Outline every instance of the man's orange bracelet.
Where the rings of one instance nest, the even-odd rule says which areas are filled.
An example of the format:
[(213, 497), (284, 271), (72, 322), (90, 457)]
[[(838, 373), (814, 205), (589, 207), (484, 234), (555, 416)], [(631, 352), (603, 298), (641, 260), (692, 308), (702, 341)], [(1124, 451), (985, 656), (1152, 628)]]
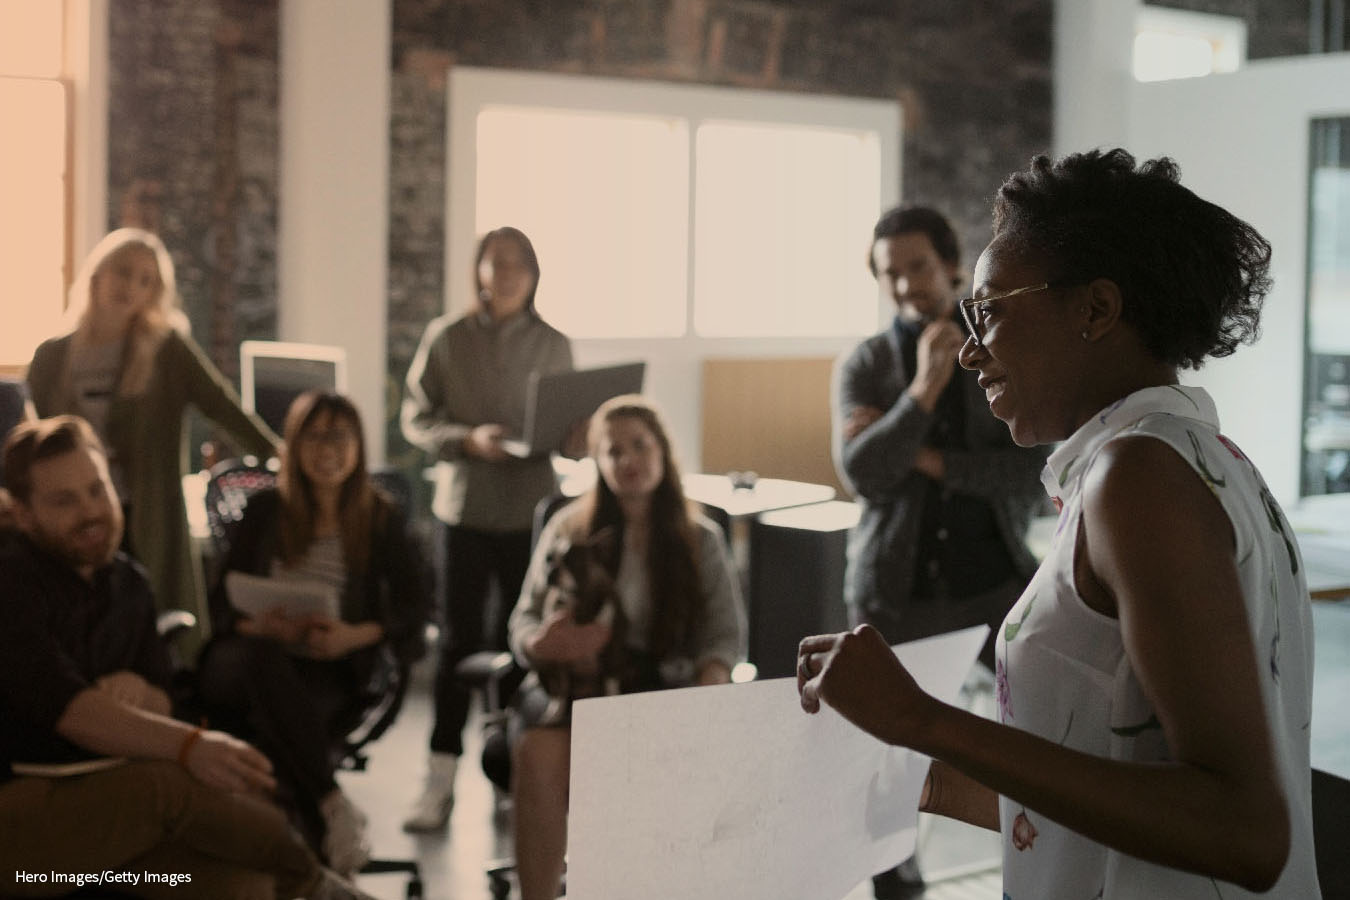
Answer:
[(201, 737), (204, 731), (201, 727), (196, 727), (184, 738), (177, 755), (177, 761), (181, 767), (187, 768), (187, 757), (192, 748)]

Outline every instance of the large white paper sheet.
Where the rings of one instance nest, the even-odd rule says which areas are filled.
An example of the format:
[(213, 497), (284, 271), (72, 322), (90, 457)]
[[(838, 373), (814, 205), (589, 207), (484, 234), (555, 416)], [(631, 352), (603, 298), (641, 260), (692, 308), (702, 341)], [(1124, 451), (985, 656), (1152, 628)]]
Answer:
[[(567, 891), (571, 900), (838, 900), (865, 878), (910, 856), (915, 846), (918, 800), (929, 760), (911, 751), (890, 747), (860, 731), (827, 706), (813, 717), (801, 711), (794, 678), (719, 687), (686, 689), (579, 701), (573, 709)], [(900, 646), (895, 650), (921, 687), (942, 700), (952, 703), (988, 632), (984, 626)]]

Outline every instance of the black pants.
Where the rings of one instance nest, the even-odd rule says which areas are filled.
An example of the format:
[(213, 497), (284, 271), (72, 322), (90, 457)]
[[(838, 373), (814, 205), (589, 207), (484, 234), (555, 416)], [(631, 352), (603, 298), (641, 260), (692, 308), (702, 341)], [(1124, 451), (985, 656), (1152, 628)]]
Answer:
[(289, 654), (276, 640), (238, 635), (231, 635), (213, 640), (203, 652), (198, 671), (198, 691), (212, 725), (254, 742), (273, 763), (275, 774), (308, 837), (322, 835), (322, 821), (318, 809), (319, 801), (336, 787), (333, 752), (360, 713), (362, 681), (354, 658), (333, 661), (313, 660)]
[[(459, 755), (463, 752), (462, 733), (469, 713), (470, 692), (455, 676), (455, 667), (463, 658), (482, 650), (507, 650), (507, 623), (519, 595), (531, 553), (531, 532), (491, 533), (437, 523), (439, 533), (437, 568), (438, 588), (443, 608), (442, 632), (434, 692), (435, 722), (430, 741), (431, 752)], [(498, 603), (495, 609), (489, 609), (495, 579)], [(507, 685), (503, 697), (517, 685)]]

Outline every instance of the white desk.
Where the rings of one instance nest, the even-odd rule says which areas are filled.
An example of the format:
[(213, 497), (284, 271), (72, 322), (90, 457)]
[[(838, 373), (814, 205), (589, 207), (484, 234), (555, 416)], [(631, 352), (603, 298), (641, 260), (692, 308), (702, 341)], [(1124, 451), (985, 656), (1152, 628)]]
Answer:
[[(733, 521), (767, 512), (833, 500), (836, 492), (831, 486), (770, 478), (759, 478), (752, 488), (735, 488), (727, 475), (700, 473), (685, 473), (682, 478), (682, 485), (687, 498), (722, 511)], [(576, 461), (554, 457), (554, 467), (559, 479), (561, 493), (567, 496), (580, 496), (594, 485), (597, 474), (593, 462), (588, 459)]]
[(836, 492), (831, 486), (770, 478), (759, 478), (751, 488), (735, 488), (728, 476), (699, 473), (690, 473), (683, 476), (682, 482), (687, 498), (724, 511), (732, 520), (763, 513), (833, 500)]
[(1308, 585), (1312, 597), (1317, 600), (1331, 600), (1350, 597), (1350, 494), (1334, 494), (1304, 498), (1286, 510), (1286, 515), (1294, 529), (1304, 560)]

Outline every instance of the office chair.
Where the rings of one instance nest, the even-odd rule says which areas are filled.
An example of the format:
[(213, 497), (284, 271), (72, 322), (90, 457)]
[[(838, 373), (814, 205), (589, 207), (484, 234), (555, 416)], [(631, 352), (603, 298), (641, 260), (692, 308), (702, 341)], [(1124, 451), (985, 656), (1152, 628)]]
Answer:
[(395, 468), (386, 466), (373, 469), (368, 472), (368, 476), (373, 485), (386, 495), (398, 510), (406, 515), (411, 510), (413, 498), (412, 493), (412, 486), (404, 472)]
[(211, 538), (213, 560), (219, 564), (225, 559), (232, 540), (234, 528), (242, 518), (249, 497), (262, 490), (277, 486), (278, 474), (260, 464), (230, 457), (209, 468), (205, 497), (206, 515)]
[[(397, 659), (384, 647), (360, 700), (354, 707), (351, 726), (347, 728), (344, 739), (332, 750), (339, 770), (364, 772), (369, 761), (364, 748), (385, 733), (400, 713), (410, 678), (409, 665)], [(250, 496), (277, 484), (277, 475), (263, 466), (234, 459), (220, 462), (210, 470), (205, 499), (215, 558), (222, 563), (227, 557), (235, 528), (242, 519)], [(410, 900), (421, 900), (424, 888), (417, 860), (373, 857), (360, 869), (360, 874), (404, 873), (409, 877), (405, 896)], [(402, 473), (391, 470), (370, 473), (371, 480), (402, 510), (406, 510), (411, 496), (411, 489)]]
[[(28, 410), (29, 395), (26, 382), (9, 378), (0, 378), (0, 444), (1, 446), (11, 430), (25, 418)], [(4, 484), (3, 473), (3, 459), (0, 457), (0, 486)]]
[[(334, 752), (338, 769), (350, 772), (365, 772), (369, 761), (365, 747), (380, 738), (395, 721), (402, 707), (410, 678), (408, 663), (397, 660), (387, 647), (383, 649), (365, 691), (359, 716)], [(359, 872), (364, 875), (402, 873), (408, 876), (405, 895), (408, 900), (421, 900), (424, 888), (417, 860), (412, 858), (371, 857)]]
[(8, 377), (0, 377), (0, 440), (1, 442), (12, 428), (25, 418), (29, 396), (26, 381)]

